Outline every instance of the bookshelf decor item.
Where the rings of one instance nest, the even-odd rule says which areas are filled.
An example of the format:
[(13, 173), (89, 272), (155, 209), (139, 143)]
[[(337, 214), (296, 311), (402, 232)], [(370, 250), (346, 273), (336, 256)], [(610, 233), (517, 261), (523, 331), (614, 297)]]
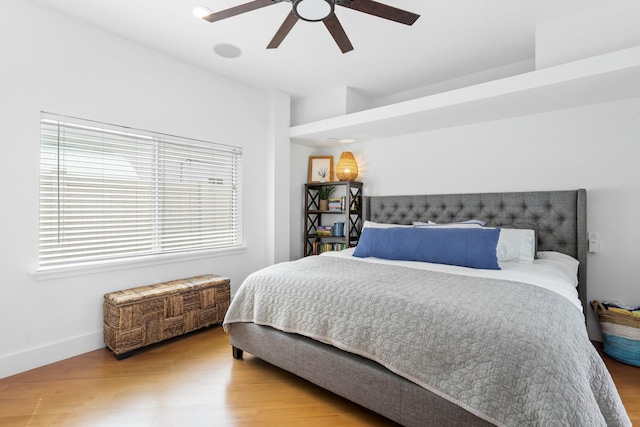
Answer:
[(320, 200), (319, 203), (319, 210), (323, 211), (327, 211), (330, 209), (329, 206), (330, 204), (329, 199), (335, 190), (335, 186), (329, 186), (325, 185), (319, 187), (317, 191), (318, 191), (318, 196)]
[(336, 167), (336, 174), (337, 178), (341, 181), (353, 181), (357, 179), (359, 172), (357, 163), (354, 156), (352, 152), (343, 152), (340, 156), (338, 163)]
[[(363, 183), (354, 181), (336, 181), (323, 183), (305, 183), (304, 241), (303, 246), (304, 256), (317, 255), (329, 251), (337, 251), (356, 246), (361, 233), (363, 222), (362, 202), (363, 198)], [(328, 202), (326, 208), (323, 202)], [(327, 194), (333, 187), (333, 191)], [(323, 200), (326, 196), (327, 200)]]
[(318, 182), (320, 183), (333, 181), (334, 174), (333, 161), (333, 156), (310, 156), (309, 159), (308, 182)]

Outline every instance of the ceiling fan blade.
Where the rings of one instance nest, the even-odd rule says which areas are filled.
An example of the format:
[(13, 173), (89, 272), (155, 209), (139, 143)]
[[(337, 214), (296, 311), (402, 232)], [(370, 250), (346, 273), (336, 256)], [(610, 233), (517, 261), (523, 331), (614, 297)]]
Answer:
[(338, 1), (336, 4), (365, 13), (407, 25), (412, 25), (420, 16), (420, 15), (370, 0), (353, 0), (350, 4), (347, 2), (343, 3)]
[(280, 27), (267, 47), (267, 49), (273, 49), (279, 47), (282, 42), (296, 23), (298, 22), (298, 18), (291, 12), (287, 16)]
[(207, 16), (203, 17), (203, 19), (210, 22), (214, 22), (231, 17), (267, 6), (274, 4), (273, 0), (255, 0), (248, 3), (242, 4), (228, 9), (213, 13)]
[(335, 14), (331, 14), (330, 16), (323, 21), (324, 24), (332, 36), (343, 53), (353, 50), (353, 47), (344, 30), (338, 19)]

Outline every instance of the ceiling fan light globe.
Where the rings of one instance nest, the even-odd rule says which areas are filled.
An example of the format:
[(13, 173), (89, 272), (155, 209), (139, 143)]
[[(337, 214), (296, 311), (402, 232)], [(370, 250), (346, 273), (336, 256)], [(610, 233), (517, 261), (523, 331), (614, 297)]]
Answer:
[(318, 22), (324, 20), (333, 14), (334, 8), (334, 4), (332, 0), (293, 0), (293, 12), (295, 16), (302, 20), (310, 22)]

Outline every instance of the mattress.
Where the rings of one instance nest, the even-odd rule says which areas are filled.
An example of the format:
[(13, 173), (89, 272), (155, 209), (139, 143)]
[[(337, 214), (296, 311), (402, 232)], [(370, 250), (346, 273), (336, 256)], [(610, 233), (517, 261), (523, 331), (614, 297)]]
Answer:
[(526, 283), (550, 290), (565, 298), (582, 311), (583, 307), (579, 299), (577, 289), (578, 282), (577, 275), (579, 264), (577, 260), (568, 255), (553, 251), (541, 251), (537, 253), (537, 257), (532, 263), (510, 262), (503, 262), (499, 263), (501, 270), (493, 270), (469, 268), (450, 265), (424, 262), (390, 260), (372, 257), (366, 258), (353, 257), (354, 248), (349, 248), (342, 251), (325, 252), (319, 256), (342, 258), (377, 264), (402, 266), (415, 269), (435, 271), (466, 276), (492, 278)]

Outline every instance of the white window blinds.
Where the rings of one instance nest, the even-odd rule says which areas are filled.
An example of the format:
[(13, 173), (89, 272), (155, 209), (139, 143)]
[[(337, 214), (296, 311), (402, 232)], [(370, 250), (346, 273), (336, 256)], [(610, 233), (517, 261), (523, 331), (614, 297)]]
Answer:
[(54, 267), (100, 260), (241, 246), (241, 183), (242, 149), (238, 148), (49, 114), (42, 112), (41, 124), (40, 205), (39, 261), (41, 267)]

